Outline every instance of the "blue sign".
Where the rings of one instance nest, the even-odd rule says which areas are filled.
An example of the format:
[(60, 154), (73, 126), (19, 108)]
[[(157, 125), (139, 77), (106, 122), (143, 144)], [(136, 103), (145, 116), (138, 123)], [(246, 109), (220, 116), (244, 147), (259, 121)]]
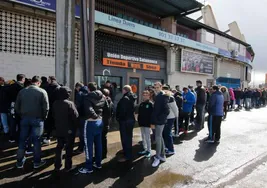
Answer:
[(232, 52), (226, 51), (228, 50), (219, 49), (219, 55), (222, 55), (220, 56), (226, 57), (232, 59), (236, 59), (236, 60), (250, 64), (251, 62), (249, 59), (244, 56), (238, 55), (238, 57), (234, 58), (231, 53)]

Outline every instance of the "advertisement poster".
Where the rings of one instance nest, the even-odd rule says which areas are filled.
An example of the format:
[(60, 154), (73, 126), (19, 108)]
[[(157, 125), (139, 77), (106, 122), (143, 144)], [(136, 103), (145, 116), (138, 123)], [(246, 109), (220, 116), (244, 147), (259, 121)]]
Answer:
[(186, 50), (182, 50), (181, 63), (181, 72), (186, 72), (204, 74), (213, 74), (214, 64), (214, 57), (209, 55), (203, 54), (196, 52)]

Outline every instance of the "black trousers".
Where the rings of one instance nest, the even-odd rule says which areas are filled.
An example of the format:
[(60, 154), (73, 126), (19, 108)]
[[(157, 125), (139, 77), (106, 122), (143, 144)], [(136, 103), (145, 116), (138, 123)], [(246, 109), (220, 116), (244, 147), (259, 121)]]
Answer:
[(228, 117), (227, 116), (228, 108), (228, 101), (225, 101), (224, 104), (224, 118)]
[(192, 109), (190, 116), (190, 122), (194, 122), (194, 117), (195, 113), (194, 112), (195, 106), (193, 106)]
[(222, 118), (221, 116), (217, 116), (209, 115), (208, 120), (209, 135), (209, 139), (217, 141), (219, 141), (221, 137), (221, 126)]
[(74, 134), (69, 134), (68, 136), (64, 137), (57, 137), (56, 157), (55, 158), (55, 169), (60, 169), (62, 165), (62, 151), (65, 145), (66, 154), (65, 157), (65, 169), (69, 169), (72, 168), (72, 157), (73, 153), (74, 141), (75, 137)]
[(104, 125), (104, 127), (102, 131), (102, 157), (103, 159), (107, 158), (107, 138), (108, 130), (107, 126)]
[(52, 132), (55, 126), (54, 125), (54, 119), (52, 115), (52, 113), (53, 112), (49, 111), (48, 116), (44, 123), (44, 126), (46, 134), (46, 139), (50, 139), (51, 137)]
[(181, 112), (179, 119), (179, 126), (182, 127), (183, 127), (183, 122), (185, 121), (184, 125), (184, 129), (187, 130), (188, 130), (189, 123), (190, 113), (191, 112)]

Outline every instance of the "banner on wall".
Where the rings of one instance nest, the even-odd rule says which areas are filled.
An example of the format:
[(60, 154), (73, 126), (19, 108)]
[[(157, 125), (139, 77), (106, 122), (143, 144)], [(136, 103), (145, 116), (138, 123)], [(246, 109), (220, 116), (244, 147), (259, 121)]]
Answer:
[(181, 72), (186, 72), (202, 74), (213, 74), (214, 66), (214, 57), (212, 56), (200, 53), (187, 50), (182, 50), (181, 63)]

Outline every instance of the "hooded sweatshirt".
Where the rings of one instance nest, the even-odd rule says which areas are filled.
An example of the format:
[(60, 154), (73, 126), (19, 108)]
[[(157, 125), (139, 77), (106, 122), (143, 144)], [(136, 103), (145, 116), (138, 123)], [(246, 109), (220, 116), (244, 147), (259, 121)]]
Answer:
[(74, 103), (73, 102), (69, 100), (71, 94), (71, 90), (67, 87), (64, 86), (60, 88), (59, 87), (57, 100), (53, 103), (52, 113), (55, 121), (56, 133), (57, 137), (64, 137), (69, 135), (73, 135), (78, 124), (77, 119), (79, 115), (76, 108)]
[(179, 112), (178, 107), (175, 100), (173, 96), (169, 95), (170, 99), (169, 97), (169, 101), (168, 105), (170, 110), (170, 112), (168, 116), (167, 119), (173, 119), (178, 117)]
[(137, 96), (130, 92), (126, 92), (118, 103), (117, 106), (116, 115), (116, 119), (119, 121), (135, 120), (134, 114), (135, 108), (135, 102), (137, 98)]

